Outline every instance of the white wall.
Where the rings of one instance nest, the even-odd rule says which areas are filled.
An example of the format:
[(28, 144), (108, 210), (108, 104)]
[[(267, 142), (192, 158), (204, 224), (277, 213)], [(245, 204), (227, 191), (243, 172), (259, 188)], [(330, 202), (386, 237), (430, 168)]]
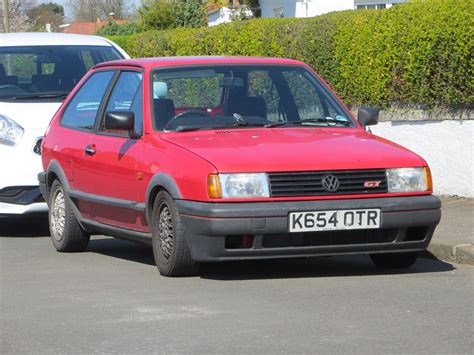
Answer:
[(210, 27), (224, 23), (230, 22), (231, 20), (231, 14), (232, 12), (230, 8), (225, 7), (221, 7), (219, 10), (209, 15), (208, 14), (207, 20), (209, 28)]
[(290, 17), (310, 17), (320, 15), (328, 12), (351, 9), (354, 9), (354, 0), (333, 0), (329, 1), (327, 0), (261, 0), (259, 1), (262, 12), (262, 17), (275, 17), (275, 13), (274, 9), (281, 8), (283, 11), (285, 18)]
[(474, 161), (473, 157), (474, 151), (474, 120), (459, 121), (454, 119), (449, 121), (400, 121), (382, 122), (375, 126), (371, 127), (373, 133), (402, 145), (423, 157), (428, 163), (432, 172), (434, 184), (434, 193), (442, 195), (455, 195), (467, 197), (474, 197)]
[[(325, 0), (308, 0), (308, 16), (295, 16), (298, 17), (311, 17), (316, 16), (330, 12), (343, 10), (354, 9), (354, 0), (333, 0), (329, 1)], [(302, 7), (303, 3), (299, 6)]]

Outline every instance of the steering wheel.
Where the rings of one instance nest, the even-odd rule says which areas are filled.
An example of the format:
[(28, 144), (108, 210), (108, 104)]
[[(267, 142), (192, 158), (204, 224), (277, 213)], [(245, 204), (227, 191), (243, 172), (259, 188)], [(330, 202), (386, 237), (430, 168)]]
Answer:
[(178, 121), (189, 116), (213, 117), (209, 114), (210, 113), (200, 110), (188, 110), (180, 113), (172, 117), (164, 127), (165, 130), (167, 130), (174, 124)]

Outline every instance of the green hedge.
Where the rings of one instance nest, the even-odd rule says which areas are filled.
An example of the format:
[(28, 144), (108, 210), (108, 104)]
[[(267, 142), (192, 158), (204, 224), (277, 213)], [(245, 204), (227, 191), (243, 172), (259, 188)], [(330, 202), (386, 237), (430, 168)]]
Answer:
[(472, 107), (474, 101), (473, 84), (473, 45), (474, 31), (472, 22), (474, 17), (474, 2), (470, 0), (414, 0), (407, 4), (398, 5), (386, 10), (362, 10), (337, 12), (307, 19), (258, 19), (231, 23), (210, 28), (180, 29), (165, 31), (153, 31), (127, 36), (111, 38), (134, 57), (201, 55), (229, 55), (285, 57), (301, 60), (313, 66), (326, 81), (332, 86), (345, 102), (351, 105), (370, 104), (388, 107), (394, 104), (419, 104), (431, 107)]

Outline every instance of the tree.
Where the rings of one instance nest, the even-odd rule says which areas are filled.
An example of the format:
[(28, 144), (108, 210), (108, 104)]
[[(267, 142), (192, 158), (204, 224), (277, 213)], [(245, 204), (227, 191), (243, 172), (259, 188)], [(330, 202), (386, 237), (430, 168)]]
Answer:
[(249, 8), (255, 18), (261, 17), (261, 10), (260, 5), (258, 0), (243, 0), (243, 4), (247, 6)]
[(160, 0), (142, 0), (142, 6), (139, 10), (140, 23), (140, 27), (145, 30), (152, 29), (163, 29), (181, 27), (200, 27), (205, 25), (205, 18), (206, 6), (202, 0), (176, 0), (172, 1)]
[(46, 27), (46, 24), (50, 24), (53, 30), (57, 29), (59, 25), (63, 24), (64, 14), (64, 7), (58, 4), (50, 2), (46, 4), (41, 4), (30, 9), (27, 13), (28, 18), (31, 25), (30, 30), (35, 31), (45, 31)]
[(107, 23), (108, 24), (99, 28), (96, 34), (102, 36), (118, 36), (129, 35), (137, 32), (137, 27), (135, 23), (129, 23), (119, 24), (116, 22), (112, 20)]
[(175, 18), (174, 23), (174, 27), (189, 27), (194, 28), (201, 27), (206, 25), (206, 19), (205, 17), (206, 7), (201, 1), (185, 0), (175, 1), (173, 7)]
[(107, 19), (112, 12), (116, 18), (124, 18), (124, 0), (68, 0), (66, 4), (72, 14), (73, 20), (80, 22), (86, 22), (95, 21), (98, 19)]
[[(4, 1), (8, 1), (10, 32), (24, 32), (29, 30), (31, 25), (28, 19), (27, 11), (36, 5), (36, 0), (2, 0)], [(3, 32), (5, 31), (4, 27), (3, 6), (0, 6), (1, 13), (0, 24), (0, 31)]]
[(154, 29), (164, 29), (172, 27), (175, 20), (175, 17), (173, 11), (173, 7), (171, 3), (167, 1), (163, 0), (142, 0), (142, 6), (139, 10), (139, 23), (141, 28), (145, 30)]

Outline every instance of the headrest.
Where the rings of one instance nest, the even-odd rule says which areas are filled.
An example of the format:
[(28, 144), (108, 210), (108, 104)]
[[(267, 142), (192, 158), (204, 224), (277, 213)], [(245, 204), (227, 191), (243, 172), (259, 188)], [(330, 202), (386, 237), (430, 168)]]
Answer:
[(166, 83), (165, 82), (155, 81), (157, 82), (153, 82), (153, 87), (154, 99), (161, 98), (163, 98), (167, 96), (168, 87)]

